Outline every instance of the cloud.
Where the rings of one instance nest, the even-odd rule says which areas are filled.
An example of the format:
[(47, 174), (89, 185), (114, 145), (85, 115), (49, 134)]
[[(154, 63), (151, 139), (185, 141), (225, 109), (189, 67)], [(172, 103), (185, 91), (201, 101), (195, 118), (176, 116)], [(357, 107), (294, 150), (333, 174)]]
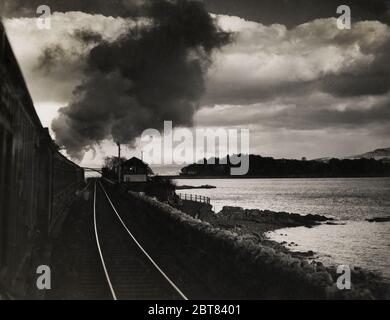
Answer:
[(337, 29), (335, 19), (317, 19), (288, 29), (285, 25), (277, 24), (267, 26), (237, 17), (217, 16), (219, 22), (223, 29), (234, 33), (235, 41), (223, 49), (215, 59), (215, 63), (209, 74), (208, 90), (204, 100), (205, 107), (199, 110), (195, 115), (195, 126), (251, 128), (251, 152), (280, 157), (298, 157), (305, 156), (311, 158), (326, 156), (342, 156), (389, 145), (390, 101), (390, 71), (388, 62), (390, 57), (390, 26), (377, 21), (363, 21), (355, 23), (351, 30), (343, 31)]
[(263, 100), (268, 100), (278, 96), (292, 95), (299, 96), (314, 90), (323, 91), (337, 96), (376, 95), (384, 94), (390, 90), (390, 67), (386, 61), (390, 60), (390, 27), (377, 21), (365, 21), (354, 24), (351, 31), (337, 29), (335, 19), (319, 19), (297, 26), (290, 30), (279, 24), (269, 26), (247, 21), (237, 17), (217, 16), (219, 23), (224, 30), (235, 33), (235, 41), (216, 56), (214, 66), (209, 73), (208, 90), (204, 100), (204, 104), (248, 104)]
[[(34, 19), (23, 18), (6, 20), (7, 31), (25, 76), (34, 100), (46, 114), (46, 107), (70, 104), (73, 108), (61, 109), (61, 116), (52, 124), (57, 132), (63, 132), (61, 140), (71, 151), (95, 147), (98, 140), (110, 137), (125, 139), (138, 135), (145, 122), (150, 127), (160, 128), (163, 120), (169, 117), (182, 125), (210, 126), (250, 127), (252, 151), (277, 156), (302, 156), (313, 157), (362, 153), (373, 147), (387, 147), (390, 142), (389, 53), (389, 27), (379, 15), (373, 18), (381, 21), (362, 21), (369, 13), (361, 15), (351, 30), (337, 30), (335, 18), (318, 18), (327, 16), (324, 11), (310, 18), (313, 13), (302, 13), (300, 19), (293, 10), (289, 15), (260, 13), (252, 10), (258, 22), (232, 16), (216, 15), (218, 26), (233, 34), (233, 42), (219, 50), (215, 50), (204, 60), (199, 60), (198, 50), (189, 50), (185, 66), (196, 65), (202, 70), (201, 78), (193, 76), (195, 71), (181, 74), (168, 67), (158, 72), (147, 71), (150, 87), (174, 86), (186, 97), (193, 97), (188, 113), (182, 117), (180, 104), (162, 102), (163, 113), (150, 106), (152, 101), (160, 101), (158, 90), (154, 91), (146, 104), (138, 99), (137, 90), (145, 84), (129, 75), (129, 68), (135, 66), (120, 56), (120, 49), (131, 55), (131, 47), (126, 45), (128, 34), (136, 35), (138, 26), (148, 27), (148, 18), (134, 18), (137, 14), (129, 13), (131, 18), (109, 17), (78, 12), (54, 13), (51, 32), (37, 30)], [(163, 57), (159, 48), (146, 57), (156, 63)], [(229, 11), (229, 1), (219, 12)], [(148, 94), (139, 95), (149, 99)], [(203, 95), (202, 102), (196, 102)], [(89, 87), (97, 88), (90, 92)]]
[(238, 106), (234, 105), (219, 105), (212, 108), (202, 108), (195, 115), (195, 127), (250, 129), (250, 149), (252, 153), (281, 158), (297, 158), (306, 157), (310, 159), (325, 157), (338, 157), (362, 153), (377, 148), (390, 146), (389, 134), (390, 130), (389, 119), (390, 97), (372, 97), (341, 100), (319, 93), (303, 97), (294, 104), (290, 101), (274, 101), (270, 103)]
[(285, 25), (289, 28), (320, 18), (337, 17), (336, 8), (341, 4), (350, 6), (352, 13), (352, 18), (354, 21), (377, 20), (387, 23), (390, 21), (389, 6), (389, 1), (385, 0), (346, 0), (342, 1), (334, 0), (260, 0), (205, 0), (206, 5), (209, 10), (214, 13), (235, 16), (239, 16), (248, 20), (259, 22), (266, 25), (270, 25), (276, 23)]
[(324, 157), (342, 157), (356, 154), (360, 154), (379, 147), (389, 147), (389, 140), (382, 136), (374, 135), (371, 128), (356, 128), (352, 130), (343, 128), (332, 129), (302, 130), (271, 129), (264, 130), (252, 128), (250, 137), (252, 153), (279, 158), (288, 158), (299, 159), (304, 156), (310, 159), (314, 159)]
[(8, 19), (4, 21), (9, 39), (20, 64), (32, 96), (35, 103), (55, 102), (65, 104), (70, 101), (74, 89), (82, 80), (84, 76), (83, 70), (85, 66), (86, 58), (91, 49), (101, 40), (110, 42), (115, 40), (137, 24), (137, 20), (130, 19), (106, 17), (101, 15), (94, 15), (78, 12), (70, 12), (66, 13), (55, 13), (52, 17), (52, 30), (41, 30), (36, 27), (36, 19), (28, 18)]
[[(255, 21), (267, 25), (278, 23), (285, 25), (289, 28), (315, 19), (322, 18), (337, 17), (336, 8), (342, 4), (350, 6), (352, 11), (352, 17), (354, 21), (377, 20), (388, 23), (390, 21), (389, 6), (389, 1), (385, 0), (345, 0), (341, 2), (337, 0), (261, 0), (199, 0), (205, 3), (206, 7), (210, 12), (241, 17), (247, 20)], [(141, 16), (145, 15), (145, 11), (143, 5), (153, 2), (153, 0), (47, 0), (43, 3), (50, 6), (52, 12), (56, 12), (79, 11), (87, 13), (118, 17)], [(0, 13), (5, 16), (10, 17), (18, 17), (35, 16), (37, 7), (43, 4), (41, 0), (0, 0)]]
[(342, 98), (334, 97), (328, 94), (316, 92), (298, 97), (281, 97), (270, 101), (247, 105), (218, 105), (213, 108), (204, 107), (196, 113), (195, 118), (196, 124), (202, 126), (238, 126), (255, 125), (259, 128), (270, 129), (313, 130), (341, 128), (354, 128), (371, 127), (385, 125), (390, 122), (390, 95), (382, 96), (373, 96), (350, 98)]

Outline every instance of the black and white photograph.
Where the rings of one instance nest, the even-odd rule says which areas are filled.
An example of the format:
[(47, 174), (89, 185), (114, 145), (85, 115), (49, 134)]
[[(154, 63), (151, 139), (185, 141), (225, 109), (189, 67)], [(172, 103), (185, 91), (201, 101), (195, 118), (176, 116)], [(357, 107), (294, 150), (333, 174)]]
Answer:
[(304, 300), (390, 300), (390, 0), (0, 0), (0, 303), (11, 300), (117, 300), (138, 301), (143, 319), (177, 319), (219, 316), (225, 319), (240, 319), (247, 310), (245, 302)]

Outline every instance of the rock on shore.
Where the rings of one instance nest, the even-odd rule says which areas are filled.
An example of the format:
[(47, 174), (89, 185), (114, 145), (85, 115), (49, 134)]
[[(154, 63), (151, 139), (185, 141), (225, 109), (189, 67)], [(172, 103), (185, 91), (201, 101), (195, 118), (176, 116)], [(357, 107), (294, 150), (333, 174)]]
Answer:
[(323, 222), (327, 222), (335, 220), (326, 216), (318, 215), (301, 215), (293, 213), (283, 212), (275, 212), (267, 210), (251, 209), (246, 209), (239, 207), (224, 206), (222, 210), (218, 213), (218, 217), (229, 220), (247, 220), (252, 221), (257, 223), (270, 224), (275, 225), (275, 227), (292, 227), (301, 226), (312, 227), (320, 224)]
[(369, 219), (366, 219), (366, 221), (371, 222), (390, 222), (390, 216), (386, 216), (388, 217), (377, 217)]
[(209, 185), (193, 186), (183, 185), (181, 186), (175, 186), (175, 189), (178, 190), (197, 189), (214, 189), (217, 187), (215, 186)]

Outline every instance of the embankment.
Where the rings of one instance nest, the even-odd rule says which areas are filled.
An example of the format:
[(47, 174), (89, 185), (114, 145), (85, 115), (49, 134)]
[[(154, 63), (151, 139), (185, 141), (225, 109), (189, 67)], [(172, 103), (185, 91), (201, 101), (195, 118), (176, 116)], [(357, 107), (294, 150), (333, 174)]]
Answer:
[(208, 223), (194, 218), (168, 205), (138, 193), (129, 192), (129, 196), (137, 207), (142, 207), (144, 221), (154, 229), (158, 226), (155, 241), (161, 241), (169, 244), (173, 251), (185, 250), (190, 253), (193, 260), (199, 263), (199, 272), (203, 272), (206, 281), (213, 282), (216, 274), (220, 278), (217, 283), (226, 283), (226, 290), (231, 290), (236, 286), (238, 291), (248, 299), (357, 299), (388, 298), (389, 288), (384, 285), (376, 275), (360, 270), (351, 270), (352, 290), (340, 291), (335, 284), (339, 275), (334, 268), (326, 268), (320, 263), (309, 263), (304, 259), (297, 258), (264, 244), (257, 243), (249, 237), (215, 227)]

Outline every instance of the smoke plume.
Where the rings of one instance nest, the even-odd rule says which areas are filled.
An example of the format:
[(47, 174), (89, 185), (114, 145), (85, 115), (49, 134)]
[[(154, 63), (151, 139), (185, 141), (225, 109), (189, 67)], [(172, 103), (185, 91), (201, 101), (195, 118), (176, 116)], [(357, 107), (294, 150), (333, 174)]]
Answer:
[[(146, 13), (150, 23), (134, 28), (114, 42), (101, 41), (91, 51), (87, 59), (85, 74), (85, 81), (75, 89), (72, 101), (68, 105), (60, 110), (60, 115), (52, 122), (52, 128), (56, 135), (57, 144), (66, 148), (69, 155), (74, 158), (82, 159), (84, 153), (105, 139), (112, 139), (117, 142), (130, 144), (147, 128), (161, 129), (165, 120), (171, 120), (175, 125), (190, 126), (195, 112), (199, 106), (199, 101), (205, 89), (204, 76), (211, 62), (212, 52), (229, 42), (230, 35), (220, 30), (201, 2), (193, 0), (160, 1), (150, 3), (142, 9)], [(86, 41), (91, 41), (91, 37), (86, 37)]]

